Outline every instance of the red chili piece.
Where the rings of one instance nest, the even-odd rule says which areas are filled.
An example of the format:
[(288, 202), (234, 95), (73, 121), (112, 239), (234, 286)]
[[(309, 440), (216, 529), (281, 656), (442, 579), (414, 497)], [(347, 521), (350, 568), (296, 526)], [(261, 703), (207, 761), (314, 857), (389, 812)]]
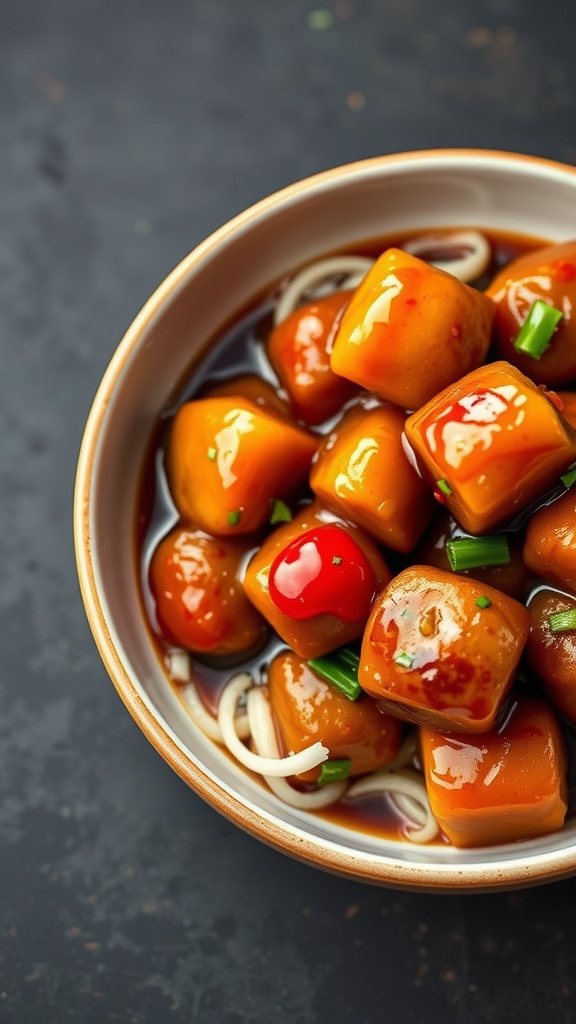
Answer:
[(348, 533), (337, 525), (325, 525), (310, 530), (290, 543), (274, 560), (269, 575), (269, 589), (272, 600), (283, 613), (295, 619), (308, 619), (321, 614), (331, 614), (346, 622), (355, 622), (367, 618), (376, 590), (376, 578), (371, 565), (362, 549)]

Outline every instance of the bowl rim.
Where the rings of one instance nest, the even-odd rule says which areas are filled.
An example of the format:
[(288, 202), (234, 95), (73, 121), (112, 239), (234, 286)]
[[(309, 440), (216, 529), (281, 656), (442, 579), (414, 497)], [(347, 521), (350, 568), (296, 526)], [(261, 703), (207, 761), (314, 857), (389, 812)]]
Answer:
[(80, 590), (90, 628), (105, 667), (121, 699), (149, 741), (171, 767), (203, 799), (238, 826), (270, 846), (301, 861), (338, 875), (395, 888), (445, 892), (486, 891), (534, 885), (567, 877), (576, 871), (576, 846), (545, 853), (482, 864), (440, 864), (379, 860), (357, 857), (353, 849), (317, 842), (314, 838), (258, 814), (239, 797), (229, 792), (183, 752), (160, 720), (143, 701), (125, 667), (107, 622), (99, 590), (92, 549), (90, 513), (93, 473), (100, 434), (113, 391), (144, 329), (188, 275), (208, 254), (253, 219), (297, 197), (299, 193), (331, 185), (338, 178), (366, 174), (399, 164), (447, 164), (451, 167), (478, 164), (495, 167), (507, 165), (576, 177), (576, 167), (540, 156), (479, 148), (443, 148), (401, 152), (378, 156), (333, 167), (286, 186), (245, 209), (209, 235), (189, 252), (159, 285), (135, 317), (119, 343), (103, 375), (90, 408), (79, 451), (73, 502), (74, 543)]

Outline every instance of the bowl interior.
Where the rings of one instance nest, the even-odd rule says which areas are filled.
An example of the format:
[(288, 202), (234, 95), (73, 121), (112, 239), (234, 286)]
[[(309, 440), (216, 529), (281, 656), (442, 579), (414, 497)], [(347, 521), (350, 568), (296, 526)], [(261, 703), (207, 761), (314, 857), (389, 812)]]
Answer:
[(365, 239), (411, 229), (455, 225), (498, 228), (561, 240), (575, 233), (569, 217), (576, 201), (576, 171), (542, 161), (499, 154), (442, 151), (379, 159), (328, 172), (267, 199), (228, 224), (190, 254), (157, 291), (126, 334), (102, 382), (89, 419), (80, 457), (76, 501), (76, 536), (80, 579), (89, 619), (106, 666), (125, 703), (156, 747), (190, 785), (237, 823), (281, 849), (332, 870), (375, 881), (413, 887), (459, 889), (520, 885), (570, 873), (576, 864), (576, 822), (569, 823), (562, 833), (521, 844), (467, 851), (388, 841), (348, 830), (282, 804), (194, 727), (167, 681), (145, 627), (137, 591), (133, 532), (135, 500), (145, 447), (158, 414), (166, 406), (174, 387), (226, 322), (265, 286), (296, 266)]

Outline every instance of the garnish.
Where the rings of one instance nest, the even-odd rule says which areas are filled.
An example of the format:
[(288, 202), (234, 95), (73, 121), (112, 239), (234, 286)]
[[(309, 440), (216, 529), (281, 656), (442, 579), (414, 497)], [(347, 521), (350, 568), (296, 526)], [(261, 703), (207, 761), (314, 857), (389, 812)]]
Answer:
[(339, 760), (334, 759), (323, 762), (320, 768), (320, 774), (318, 780), (318, 785), (323, 786), (333, 782), (343, 781), (350, 776), (351, 762), (348, 758)]
[(340, 556), (334, 555), (332, 559), (332, 563), (335, 565), (340, 565), (342, 561), (342, 559)]
[(436, 481), (436, 485), (438, 489), (443, 495), (448, 496), (452, 495), (452, 490), (448, 482), (445, 478), (443, 478)]
[(537, 299), (532, 306), (524, 323), (514, 343), (514, 350), (538, 360), (544, 353), (548, 347), (558, 324), (564, 314), (541, 299)]
[(401, 650), (394, 655), (394, 661), (399, 665), (407, 669), (411, 668), (414, 661), (414, 656), (410, 654), (404, 650)]
[(458, 572), (468, 569), (487, 566), (507, 564), (510, 560), (510, 554), (506, 535), (496, 534), (491, 536), (464, 538), (460, 538), (446, 542), (446, 552), (450, 566), (453, 571)]
[(548, 619), (551, 631), (554, 633), (566, 632), (570, 630), (576, 629), (576, 608), (571, 609), (555, 613), (549, 615)]
[(241, 516), (241, 510), (235, 510), (228, 513), (228, 521), (229, 525), (234, 526), (238, 524), (240, 520)]
[(485, 609), (491, 606), (492, 602), (486, 595), (482, 595), (477, 598), (475, 602), (476, 606), (482, 609)]
[(292, 514), (288, 505), (280, 499), (274, 499), (272, 510), (269, 521), (271, 525), (274, 525), (281, 522), (288, 522), (292, 521)]
[(573, 463), (568, 467), (566, 472), (562, 475), (561, 475), (560, 479), (563, 484), (567, 489), (571, 488), (576, 481), (576, 463)]
[(326, 679), (352, 701), (356, 700), (362, 692), (358, 679), (359, 656), (349, 648), (343, 647), (326, 656), (309, 660), (308, 665), (315, 671)]
[(216, 457), (217, 453), (217, 449), (214, 447), (209, 447), (207, 450), (207, 456), (210, 461), (214, 461)]

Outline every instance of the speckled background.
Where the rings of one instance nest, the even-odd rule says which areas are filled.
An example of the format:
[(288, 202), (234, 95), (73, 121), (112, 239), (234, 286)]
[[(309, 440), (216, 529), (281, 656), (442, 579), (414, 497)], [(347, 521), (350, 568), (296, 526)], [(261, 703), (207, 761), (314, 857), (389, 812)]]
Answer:
[(576, 949), (573, 905), (576, 881), (509, 895), (441, 897), (378, 890), (325, 876), (265, 848), (213, 812), (172, 773), (137, 730), (104, 673), (86, 625), (75, 576), (71, 536), (71, 501), (75, 462), (85, 417), (102, 371), (125, 328), (154, 287), (193, 245), (232, 214), (278, 187), (328, 166), (381, 152), (448, 145), (505, 148), (576, 162), (575, 7), (527, 0), (365, 0), (340, 0), (322, 8), (304, 0), (166, 0), (8, 0), (0, 9), (0, 627), (0, 1019), (28, 1024), (129, 1022), (343, 1024), (517, 1021), (523, 1024), (576, 1020)]

